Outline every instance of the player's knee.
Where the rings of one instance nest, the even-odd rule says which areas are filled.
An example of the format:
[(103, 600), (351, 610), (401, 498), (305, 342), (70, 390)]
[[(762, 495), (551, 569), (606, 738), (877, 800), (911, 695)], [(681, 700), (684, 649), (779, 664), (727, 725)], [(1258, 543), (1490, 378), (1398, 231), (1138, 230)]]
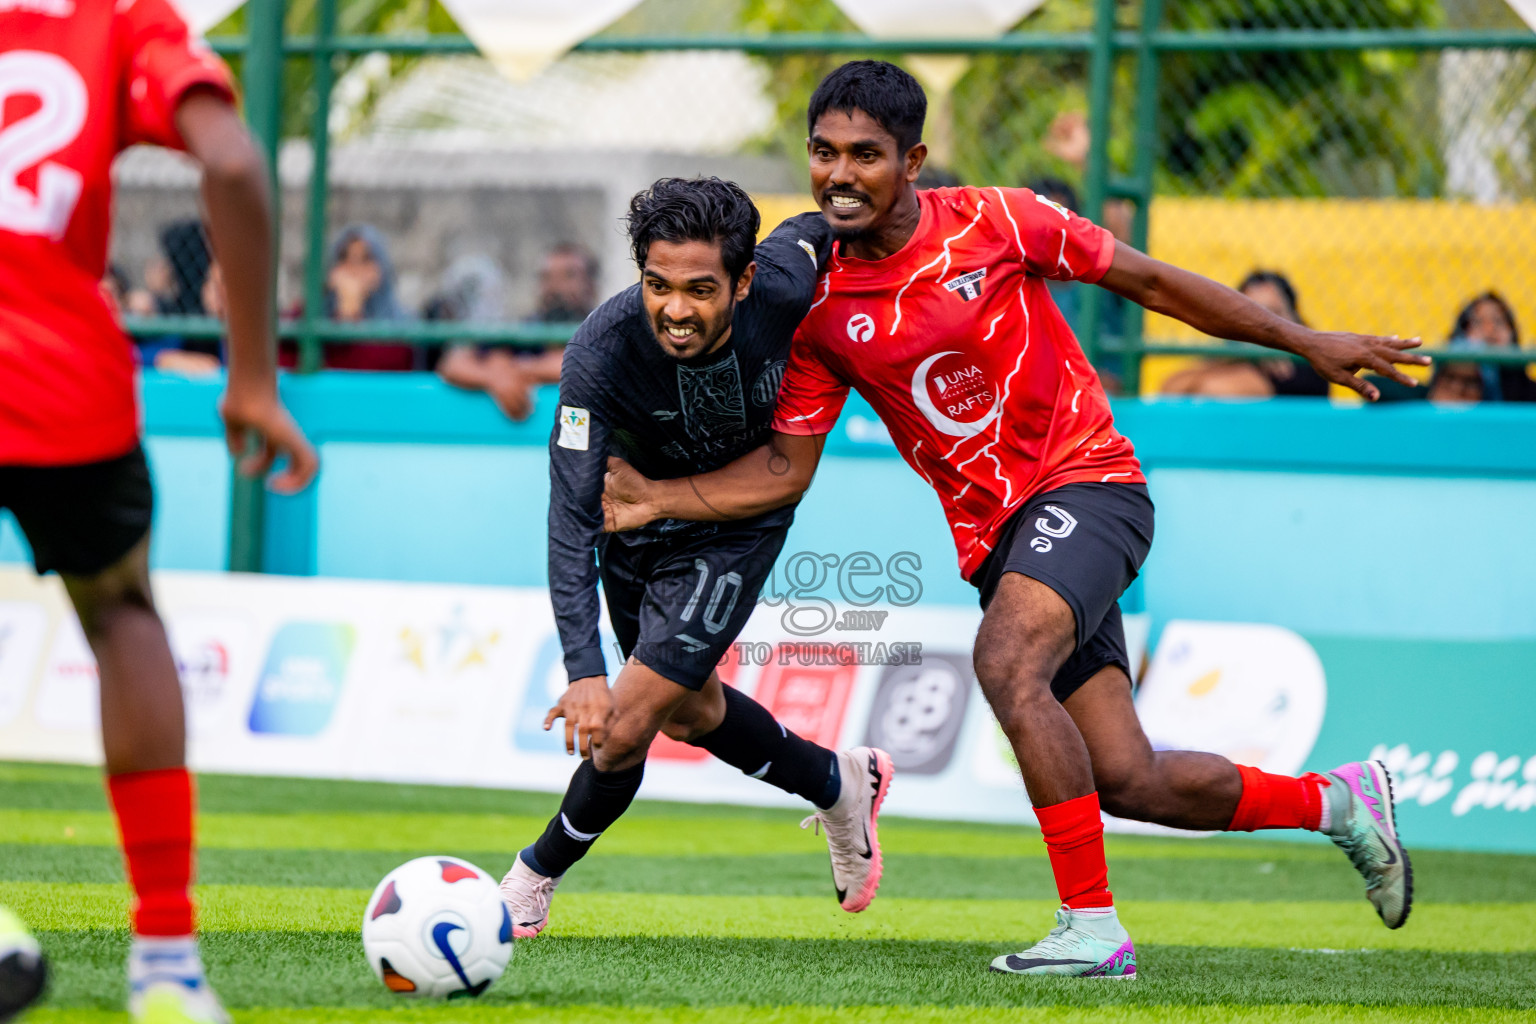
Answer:
[(684, 743), (692, 743), (719, 728), (725, 715), (725, 702), (723, 694), (718, 688), (706, 687), (703, 691), (693, 694), (674, 710), (667, 722), (662, 725), (661, 732), (669, 738)]
[(1030, 657), (1026, 646), (988, 642), (985, 638), (978, 638), (974, 654), (974, 668), (981, 687), (1005, 728), (1010, 724), (1005, 718), (1016, 714), (1027, 715), (1030, 706), (1041, 700), (1053, 700), (1049, 687), (1050, 679), (1036, 659)]
[(147, 615), (157, 615), (149, 590), (135, 582), (108, 574), (99, 577), (76, 583), (70, 590), (82, 629), (88, 639), (94, 641), (110, 638), (119, 626)]

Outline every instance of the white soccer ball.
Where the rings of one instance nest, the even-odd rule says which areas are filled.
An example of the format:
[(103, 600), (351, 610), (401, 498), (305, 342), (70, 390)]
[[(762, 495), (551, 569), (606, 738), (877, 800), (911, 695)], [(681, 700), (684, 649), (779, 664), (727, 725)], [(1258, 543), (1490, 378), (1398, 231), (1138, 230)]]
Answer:
[(365, 954), (376, 975), (392, 991), (402, 996), (440, 998), (475, 997), (485, 991), (503, 972), (511, 957), (513, 945), (512, 924), (495, 880), (474, 865), (454, 857), (432, 856), (413, 859), (390, 872), (379, 884), (367, 903), (362, 930)]

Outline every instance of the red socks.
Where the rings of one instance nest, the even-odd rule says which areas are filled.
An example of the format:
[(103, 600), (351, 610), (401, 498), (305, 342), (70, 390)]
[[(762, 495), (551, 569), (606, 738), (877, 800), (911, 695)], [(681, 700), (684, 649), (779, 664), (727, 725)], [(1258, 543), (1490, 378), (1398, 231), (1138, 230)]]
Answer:
[(1057, 804), (1034, 809), (1043, 833), (1062, 905), (1076, 910), (1113, 907), (1112, 895), (1107, 887), (1107, 873), (1099, 799), (1096, 792)]
[(193, 930), (193, 907), (190, 896), (193, 834), (193, 785), (186, 768), (176, 768), (107, 776), (107, 786), (117, 819), (130, 882), (135, 894), (131, 915), (133, 931), (138, 935), (169, 937), (189, 935)]
[(1242, 780), (1242, 792), (1228, 831), (1252, 831), (1262, 829), (1297, 828), (1315, 831), (1319, 829), (1322, 810), (1322, 787), (1329, 784), (1320, 775), (1309, 773), (1299, 778), (1269, 774), (1248, 766), (1236, 765)]

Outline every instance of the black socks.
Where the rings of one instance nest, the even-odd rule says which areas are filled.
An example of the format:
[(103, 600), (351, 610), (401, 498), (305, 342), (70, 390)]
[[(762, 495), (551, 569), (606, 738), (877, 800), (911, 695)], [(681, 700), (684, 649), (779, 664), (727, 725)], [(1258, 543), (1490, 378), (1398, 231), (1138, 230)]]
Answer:
[(596, 769), (591, 760), (583, 760), (572, 777), (559, 811), (536, 842), (520, 854), (525, 864), (540, 874), (551, 877), (563, 875), (575, 862), (582, 858), (597, 838), (625, 812), (640, 787), (644, 772), (644, 762), (627, 769), (604, 773)]
[(726, 710), (722, 723), (716, 730), (690, 742), (748, 775), (800, 796), (824, 810), (836, 803), (841, 787), (840, 771), (836, 754), (787, 730), (763, 706), (729, 685), (724, 688)]

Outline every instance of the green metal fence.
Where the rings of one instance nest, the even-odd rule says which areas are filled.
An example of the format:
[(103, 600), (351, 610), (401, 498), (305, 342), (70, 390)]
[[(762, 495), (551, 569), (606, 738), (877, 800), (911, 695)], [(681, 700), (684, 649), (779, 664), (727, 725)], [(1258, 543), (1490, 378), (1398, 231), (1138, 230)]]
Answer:
[[(1497, 222), (1516, 232), (1536, 191), (1536, 37), (1498, 0), (1102, 0), (1048, 3), (1009, 34), (986, 40), (875, 40), (852, 31), (829, 4), (786, 5), (742, 0), (729, 6), (736, 30), (658, 35), (642, 20), (582, 42), (568, 59), (703, 51), (745, 54), (760, 67), (773, 110), (770, 126), (745, 148), (803, 165), (803, 103), (820, 74), (844, 59), (873, 55), (901, 61), (962, 58), (947, 93), (936, 97), (929, 130), (944, 161), (969, 183), (1023, 185), (1042, 175), (1063, 178), (1080, 191), (1082, 213), (1096, 220), (1118, 220), (1121, 236), (1143, 249), (1156, 242), (1154, 197), (1176, 204), (1221, 200), (1254, 215), (1275, 213), (1266, 203), (1419, 202), (1427, 218), (1441, 201), (1518, 212)], [(382, 52), (398, 63), (473, 59), (474, 46), (460, 33), (395, 30), (382, 34), (338, 30), (361, 22), (349, 0), (316, 0), (298, 14), (281, 0), (250, 0), (209, 41), (240, 69), (248, 119), (275, 163), (284, 135), (307, 134), (313, 159), (305, 187), (301, 313), (281, 322), (282, 338), (297, 344), (299, 371), (318, 370), (327, 344), (365, 339), (420, 346), (456, 341), (537, 346), (565, 340), (571, 327), (551, 324), (335, 323), (325, 318), (325, 256), (330, 228), (333, 92), (340, 77), (367, 55)], [(1135, 390), (1145, 356), (1194, 353), (1253, 357), (1248, 347), (1201, 345), (1182, 337), (1152, 337), (1138, 307), (1111, 309), (1107, 292), (1083, 288), (1076, 324), (1086, 351)], [(259, 566), (259, 493), (241, 481), (235, 499), (231, 568)], [(134, 334), (217, 338), (219, 321), (197, 317), (130, 319)], [(1494, 364), (1524, 362), (1518, 352), (1477, 351), (1456, 358)], [(1087, 129), (1074, 135), (1080, 154), (1050, 138), (1075, 115)], [(1531, 238), (1475, 239), (1491, 252), (1536, 247)], [(1536, 309), (1535, 273), (1522, 294), (1508, 296), (1518, 309)], [(443, 26), (442, 11), (433, 7), (416, 27)], [(1376, 269), (1361, 261), (1358, 284), (1369, 287)], [(1349, 308), (1348, 291), (1325, 300)], [(1422, 288), (1404, 277), (1404, 295)]]

